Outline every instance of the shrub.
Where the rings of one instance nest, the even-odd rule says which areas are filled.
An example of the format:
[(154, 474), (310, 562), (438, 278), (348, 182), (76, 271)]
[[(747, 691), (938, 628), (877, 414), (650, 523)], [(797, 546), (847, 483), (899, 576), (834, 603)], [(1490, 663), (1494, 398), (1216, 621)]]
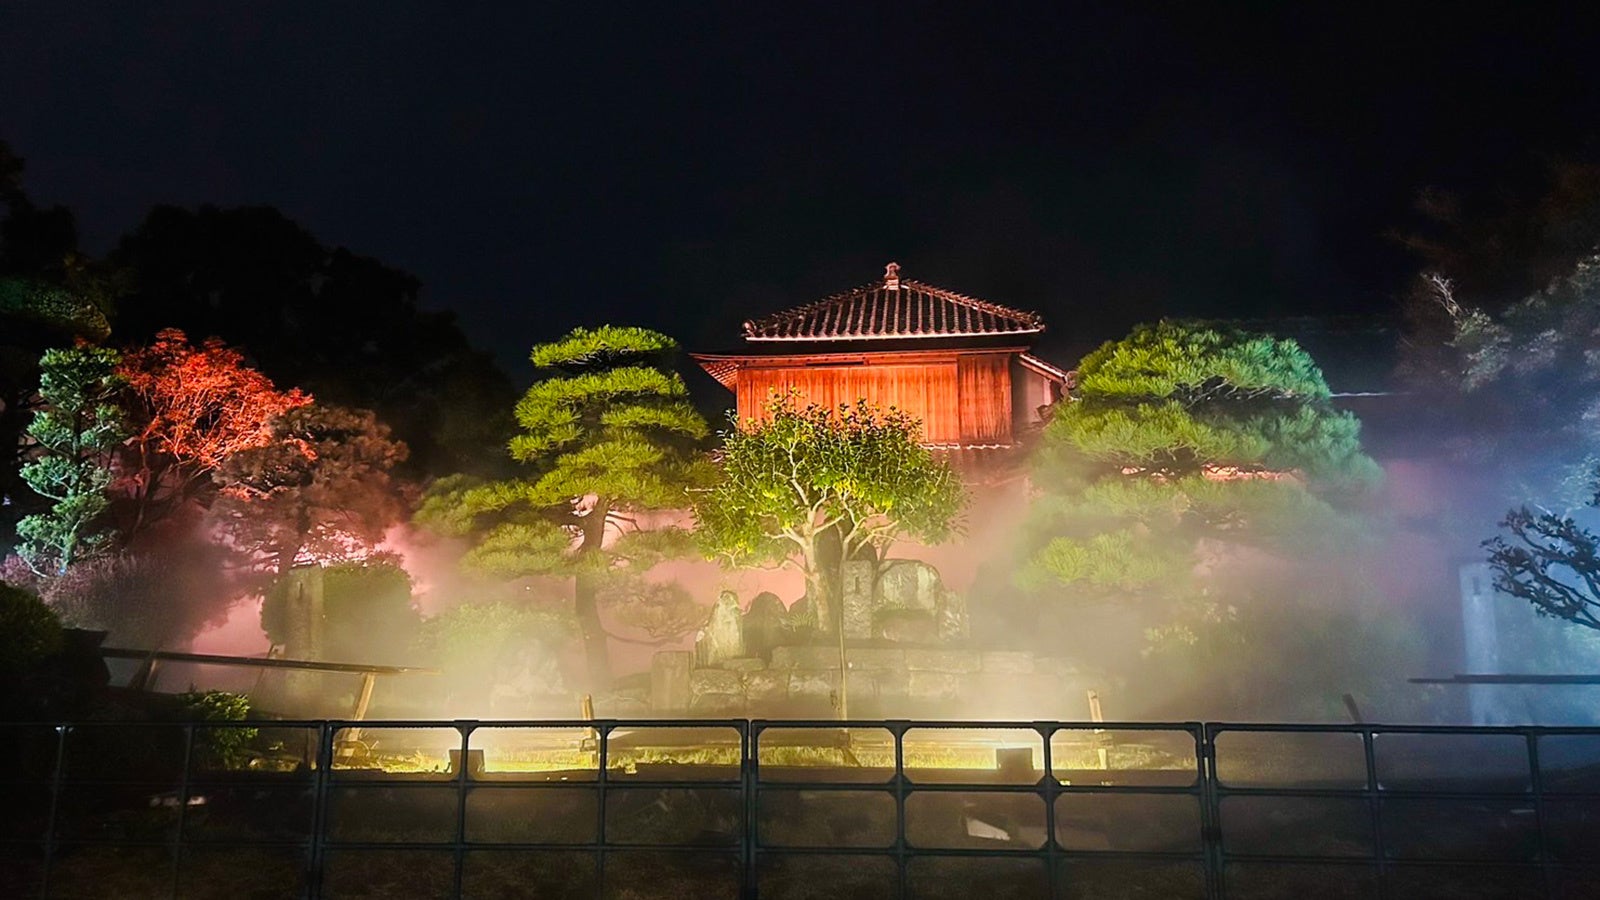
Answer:
[[(214, 727), (197, 729), (194, 749), (200, 756), (203, 763), (214, 767), (235, 768), (245, 765), (249, 757), (249, 748), (258, 735), (258, 729), (237, 727)], [(188, 692), (179, 696), (180, 709), (185, 720), (198, 723), (205, 722), (223, 723), (244, 721), (249, 718), (250, 704), (247, 696), (223, 691)]]
[(34, 594), (22, 588), (0, 582), (0, 674), (13, 675), (27, 673), (61, 651), (63, 643), (62, 627), (58, 616)]

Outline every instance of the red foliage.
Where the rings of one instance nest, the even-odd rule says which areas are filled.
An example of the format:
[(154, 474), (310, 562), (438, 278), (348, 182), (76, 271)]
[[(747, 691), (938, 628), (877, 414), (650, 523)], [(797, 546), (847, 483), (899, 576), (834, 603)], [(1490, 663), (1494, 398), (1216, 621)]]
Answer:
[(288, 410), (311, 403), (312, 397), (296, 388), (280, 392), (266, 376), (245, 365), (242, 354), (213, 337), (195, 348), (180, 329), (167, 329), (159, 332), (153, 345), (126, 353), (118, 373), (127, 381), (135, 434), (128, 442), (122, 481), (125, 491), (139, 505), (133, 528), (147, 519), (147, 509), (156, 499), (180, 503), (190, 498), (194, 489), (210, 484), (207, 475), (235, 453), (265, 445), (272, 440), (271, 421)]

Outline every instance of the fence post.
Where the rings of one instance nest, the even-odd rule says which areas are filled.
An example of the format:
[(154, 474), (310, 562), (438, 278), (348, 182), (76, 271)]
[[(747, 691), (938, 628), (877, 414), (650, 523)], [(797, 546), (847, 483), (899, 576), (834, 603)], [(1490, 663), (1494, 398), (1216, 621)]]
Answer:
[(1219, 795), (1216, 775), (1215, 732), (1210, 723), (1189, 723), (1196, 742), (1197, 773), (1199, 780), (1201, 810), (1202, 844), (1205, 873), (1206, 896), (1214, 900), (1223, 900), (1226, 894)]
[(177, 794), (177, 805), (176, 828), (174, 835), (172, 849), (173, 854), (170, 896), (177, 900), (179, 893), (184, 836), (189, 798), (190, 771), (193, 757), (194, 733), (194, 724), (190, 722), (183, 725), (185, 736), (179, 787)]
[(741, 756), (742, 768), (741, 787), (743, 795), (744, 822), (742, 832), (743, 900), (756, 900), (759, 888), (758, 866), (759, 842), (758, 829), (759, 801), (757, 796), (759, 776), (759, 739), (760, 725), (751, 719), (738, 724), (741, 736)]
[(1052, 745), (1055, 726), (1049, 723), (1035, 722), (1034, 727), (1042, 739), (1042, 754), (1043, 776), (1039, 783), (1045, 805), (1046, 840), (1044, 845), (1047, 868), (1047, 881), (1051, 900), (1056, 900), (1060, 895), (1060, 863), (1056, 823), (1056, 805), (1059, 794), (1059, 786), (1054, 774)]
[(66, 743), (70, 725), (58, 724), (55, 729), (57, 733), (55, 763), (52, 774), (49, 805), (44, 836), (44, 857), (41, 874), (40, 897), (46, 899), (49, 895), (49, 883), (56, 845), (56, 828), (60, 796), (62, 791), (66, 761)]
[(1381, 801), (1375, 763), (1375, 734), (1371, 726), (1361, 726), (1361, 732), (1367, 781), (1366, 788), (1372, 832), (1374, 858), (1377, 881), (1377, 897), (1384, 898), (1388, 891), (1386, 850), (1383, 835)]
[(468, 777), (471, 769), (470, 739), (475, 727), (475, 722), (458, 720), (454, 723), (460, 739), (456, 782), (457, 804), (453, 852), (454, 858), (453, 887), (452, 898), (462, 898), (466, 838), (465, 827), (467, 797), (470, 786)]
[(1530, 773), (1529, 783), (1535, 815), (1537, 834), (1538, 859), (1545, 897), (1555, 897), (1555, 885), (1552, 870), (1553, 861), (1548, 842), (1546, 812), (1544, 802), (1541, 766), (1539, 754), (1539, 736), (1537, 732), (1530, 730), (1525, 735)]
[(894, 784), (896, 811), (896, 825), (894, 850), (896, 859), (898, 884), (897, 893), (899, 900), (905, 900), (909, 896), (905, 806), (906, 796), (906, 780), (904, 762), (904, 738), (907, 722), (903, 721), (889, 722), (894, 742)]
[(314, 762), (312, 829), (307, 872), (307, 896), (313, 900), (318, 900), (322, 895), (324, 877), (328, 795), (328, 789), (334, 757), (334, 739), (337, 729), (333, 721), (318, 722), (318, 749), (317, 758)]
[(594, 723), (598, 736), (597, 760), (598, 764), (596, 793), (598, 806), (596, 825), (597, 836), (595, 867), (596, 875), (595, 896), (600, 900), (605, 900), (606, 850), (607, 834), (606, 830), (609, 741), (612, 723), (608, 721)]

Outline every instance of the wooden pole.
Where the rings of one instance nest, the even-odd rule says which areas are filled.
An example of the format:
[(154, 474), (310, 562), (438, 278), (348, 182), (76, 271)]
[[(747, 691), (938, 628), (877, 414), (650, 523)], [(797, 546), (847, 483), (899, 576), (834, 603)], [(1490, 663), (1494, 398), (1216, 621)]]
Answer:
[[(1099, 696), (1097, 691), (1090, 689), (1087, 693), (1091, 721), (1095, 723), (1104, 723), (1104, 718)], [(1096, 728), (1093, 733), (1098, 737), (1100, 745), (1096, 747), (1099, 767), (1103, 771), (1108, 769), (1108, 751), (1103, 743), (1104, 729)]]
[[(362, 677), (362, 683), (353, 709), (351, 719), (358, 721), (364, 720), (368, 710), (375, 685), (376, 673), (372, 672), (365, 672)], [(355, 741), (360, 740), (361, 728), (350, 728), (347, 733), (346, 740)]]

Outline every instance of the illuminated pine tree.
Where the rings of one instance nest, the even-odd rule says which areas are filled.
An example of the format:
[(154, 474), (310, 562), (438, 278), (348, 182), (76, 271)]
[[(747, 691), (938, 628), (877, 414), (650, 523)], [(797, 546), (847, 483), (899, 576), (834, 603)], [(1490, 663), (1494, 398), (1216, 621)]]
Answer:
[[(1019, 587), (1083, 601), (1184, 600), (1203, 593), (1194, 573), (1208, 562), (1202, 548), (1250, 546), (1289, 556), (1348, 537), (1351, 522), (1340, 509), (1381, 476), (1376, 465), (1361, 449), (1357, 419), (1330, 406), (1328, 386), (1316, 364), (1295, 342), (1212, 324), (1165, 321), (1138, 328), (1124, 340), (1107, 343), (1081, 361), (1075, 399), (1059, 407), (1047, 428), (1034, 473), (1043, 494), (1035, 508), (1033, 552), (1014, 578)], [(1185, 635), (1171, 627), (1171, 606), (1151, 613), (1160, 633)]]
[(37, 572), (61, 575), (76, 561), (102, 547), (109, 535), (97, 524), (109, 506), (110, 451), (127, 435), (122, 416), (114, 401), (122, 383), (115, 373), (120, 356), (113, 350), (84, 346), (47, 351), (40, 360), (41, 376), (38, 394), (45, 407), (36, 413), (26, 433), (33, 446), (32, 458), (21, 470), (21, 478), (35, 493), (54, 502), (48, 511), (22, 518), (17, 524), (18, 552)]
[[(459, 476), (436, 483), (418, 514), (419, 521), (435, 529), (470, 536), (475, 544), (464, 561), (472, 569), (505, 577), (544, 575), (572, 577), (575, 590), (575, 610), (593, 683), (609, 682), (610, 664), (601, 606), (607, 596), (637, 593), (619, 583), (631, 582), (661, 558), (688, 550), (687, 534), (676, 528), (642, 530), (633, 523), (634, 512), (688, 507), (688, 488), (701, 478), (704, 464), (696, 451), (710, 429), (689, 401), (683, 381), (668, 367), (678, 345), (672, 338), (643, 328), (606, 327), (577, 329), (558, 341), (534, 347), (530, 359), (543, 375), (514, 407), (519, 431), (509, 444), (510, 455), (523, 467), (521, 477), (479, 485)], [(687, 612), (685, 595), (656, 593), (659, 600)]]

